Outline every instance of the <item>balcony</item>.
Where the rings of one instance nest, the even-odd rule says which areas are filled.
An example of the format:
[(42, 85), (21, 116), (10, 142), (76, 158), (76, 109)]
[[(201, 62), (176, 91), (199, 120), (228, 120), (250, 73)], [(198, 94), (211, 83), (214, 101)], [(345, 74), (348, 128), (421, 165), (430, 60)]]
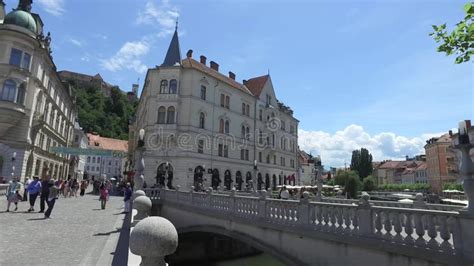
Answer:
[(25, 117), (25, 111), (24, 106), (17, 104), (13, 102), (0, 100), (0, 137), (3, 137), (9, 129), (17, 125), (20, 120)]

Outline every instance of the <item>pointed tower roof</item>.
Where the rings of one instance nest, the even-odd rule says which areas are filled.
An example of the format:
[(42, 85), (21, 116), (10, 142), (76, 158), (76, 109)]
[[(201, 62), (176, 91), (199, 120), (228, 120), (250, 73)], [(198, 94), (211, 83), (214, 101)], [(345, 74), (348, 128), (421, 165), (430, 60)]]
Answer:
[(176, 23), (176, 25), (175, 30), (169, 47), (164, 61), (162, 65), (161, 66), (167, 67), (177, 65), (175, 64), (180, 64), (181, 60), (180, 48), (179, 43), (177, 28), (178, 28)]

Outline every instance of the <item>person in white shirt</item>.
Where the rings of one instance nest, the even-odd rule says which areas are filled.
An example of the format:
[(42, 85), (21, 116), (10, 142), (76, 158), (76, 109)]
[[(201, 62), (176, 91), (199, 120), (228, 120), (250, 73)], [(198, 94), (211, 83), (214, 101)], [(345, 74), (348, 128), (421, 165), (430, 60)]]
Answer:
[(285, 200), (289, 199), (290, 194), (289, 193), (289, 192), (286, 187), (285, 185), (282, 189), (282, 191), (280, 193), (280, 198)]

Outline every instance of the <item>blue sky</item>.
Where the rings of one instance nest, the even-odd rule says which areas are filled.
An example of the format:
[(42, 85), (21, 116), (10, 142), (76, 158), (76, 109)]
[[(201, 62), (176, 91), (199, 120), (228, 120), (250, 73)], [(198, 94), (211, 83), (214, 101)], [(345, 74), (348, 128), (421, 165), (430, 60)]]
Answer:
[[(202, 54), (219, 63), (222, 72), (233, 71), (239, 81), (270, 72), (278, 98), (293, 108), (295, 115), (300, 121), (300, 147), (315, 154), (321, 154), (327, 165), (342, 166), (344, 161), (350, 160), (350, 151), (361, 146), (369, 147), (377, 159), (399, 158), (423, 152), (424, 141), (430, 136), (446, 132), (457, 125), (458, 120), (473, 118), (473, 62), (455, 66), (454, 58), (435, 52), (436, 44), (429, 35), (432, 25), (446, 22), (452, 26), (462, 18), (464, 1), (449, 0), (441, 1), (242, 1), (231, 0), (217, 1), (181, 1), (135, 0), (131, 1), (53, 0), (34, 0), (33, 11), (41, 14), (47, 30), (52, 32), (54, 60), (59, 70), (65, 69), (91, 74), (100, 73), (108, 81), (127, 91), (138, 78), (143, 80), (147, 68), (161, 64), (170, 41), (175, 19), (179, 15), (179, 30), (182, 56), (189, 49), (194, 49), (194, 58)], [(17, 1), (7, 0), (7, 10), (17, 5)]]

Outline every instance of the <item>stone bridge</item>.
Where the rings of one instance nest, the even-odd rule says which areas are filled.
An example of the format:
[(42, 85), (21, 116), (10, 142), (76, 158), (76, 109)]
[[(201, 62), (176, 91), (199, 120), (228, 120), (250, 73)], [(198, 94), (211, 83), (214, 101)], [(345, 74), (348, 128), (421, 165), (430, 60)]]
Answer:
[(155, 189), (144, 189), (147, 196), (152, 200), (154, 213), (166, 218), (174, 224), (180, 234), (195, 232), (204, 232), (226, 236), (241, 241), (270, 255), (288, 265), (472, 265), (474, 261), (474, 217), (456, 208), (425, 205), (421, 207), (413, 206), (406, 208), (394, 206), (384, 206), (369, 200), (368, 195), (357, 201), (338, 200), (334, 203), (327, 199), (317, 202), (306, 199), (296, 200), (282, 200), (267, 198), (265, 190), (255, 196), (230, 194), (219, 194), (215, 192), (187, 192), (175, 190)]

